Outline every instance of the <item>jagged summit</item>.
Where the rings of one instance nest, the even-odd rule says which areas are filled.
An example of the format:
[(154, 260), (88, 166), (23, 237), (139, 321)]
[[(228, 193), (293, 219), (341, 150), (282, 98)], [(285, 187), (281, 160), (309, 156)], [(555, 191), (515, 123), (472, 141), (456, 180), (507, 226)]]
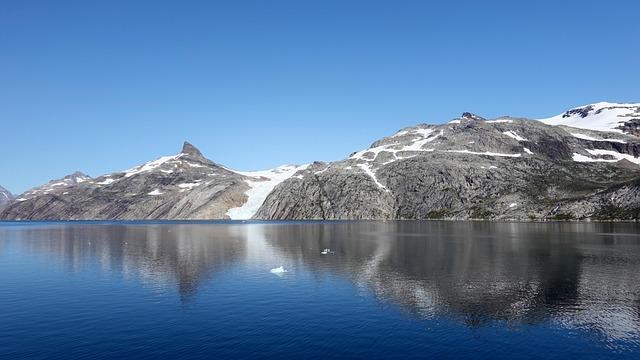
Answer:
[(203, 157), (203, 155), (200, 151), (200, 150), (190, 143), (186, 141), (185, 141), (182, 148), (181, 153), (184, 154), (200, 157)]
[(90, 176), (80, 171), (75, 171), (75, 172), (64, 177), (62, 178), (65, 179), (72, 180), (76, 183), (79, 183), (87, 180), (91, 178)]
[(462, 119), (479, 120), (484, 120), (486, 119), (476, 114), (469, 112), (464, 112), (461, 117)]

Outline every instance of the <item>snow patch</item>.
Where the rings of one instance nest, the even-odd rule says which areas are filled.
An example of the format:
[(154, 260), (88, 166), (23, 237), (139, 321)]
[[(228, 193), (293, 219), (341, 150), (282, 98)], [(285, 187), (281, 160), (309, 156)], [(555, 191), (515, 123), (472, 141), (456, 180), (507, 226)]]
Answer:
[(529, 149), (525, 147), (525, 148), (522, 149), (528, 154), (533, 155), (534, 153)]
[(512, 157), (516, 158), (517, 157), (521, 157), (522, 154), (507, 154), (503, 153), (485, 152), (475, 152), (467, 150), (446, 150), (446, 152), (459, 153), (471, 154), (478, 155), (484, 155), (502, 157)]
[(156, 160), (146, 163), (142, 165), (125, 171), (125, 177), (130, 177), (140, 173), (150, 171), (155, 169), (159, 167), (167, 162), (178, 159), (185, 154), (178, 154), (178, 155), (162, 157)]
[(513, 121), (514, 120), (506, 119), (498, 119), (494, 120), (490, 120), (484, 121), (487, 123), (512, 123)]
[(299, 166), (285, 165), (277, 168), (263, 171), (248, 172), (232, 171), (241, 175), (249, 177), (245, 182), (249, 185), (250, 189), (246, 193), (248, 199), (242, 206), (229, 209), (226, 214), (231, 220), (244, 220), (251, 219), (256, 213), (267, 197), (277, 185), (290, 178), (299, 171), (306, 169), (308, 165)]
[(502, 133), (518, 141), (528, 141), (528, 140), (520, 136), (513, 131), (506, 131)]
[(106, 180), (100, 182), (96, 182), (95, 184), (100, 185), (108, 185), (116, 181), (117, 180), (115, 180), (111, 178), (109, 178), (105, 179)]
[(195, 181), (197, 182), (189, 183), (185, 183), (176, 185), (182, 189), (186, 189), (190, 190), (200, 185), (200, 181)]
[(610, 156), (615, 159), (609, 159), (595, 158), (576, 153), (573, 154), (573, 160), (577, 162), (616, 162), (625, 159), (633, 163), (640, 165), (640, 158), (628, 154), (624, 154), (614, 151), (610, 150), (594, 149), (586, 149), (584, 150), (593, 156)]
[(198, 168), (206, 167), (206, 166), (199, 164), (197, 164), (189, 162), (183, 162), (185, 163), (189, 166), (191, 167)]
[[(384, 152), (389, 152), (396, 158), (386, 163), (394, 162), (396, 160), (409, 158), (414, 156), (397, 157), (399, 152), (430, 152), (435, 150), (422, 148), (428, 143), (433, 141), (439, 137), (444, 135), (444, 130), (442, 130), (437, 134), (432, 136), (434, 129), (416, 128), (417, 129), (407, 130), (405, 135), (410, 134), (416, 136), (409, 145), (402, 146), (396, 143), (378, 146), (357, 152), (350, 157), (350, 159), (366, 161), (371, 162), (375, 160), (379, 153)], [(364, 156), (369, 153), (373, 155), (370, 159)]]
[(616, 139), (598, 139), (584, 134), (576, 133), (569, 133), (573, 136), (577, 138), (591, 141), (608, 142), (625, 143), (627, 142), (622, 140)]
[(377, 186), (386, 191), (389, 191), (383, 184), (379, 182), (376, 176), (374, 171), (372, 169), (370, 164), (358, 164), (357, 166), (364, 170), (365, 173), (371, 177)]
[(147, 195), (156, 196), (164, 194), (158, 189), (156, 189), (152, 191), (147, 194)]

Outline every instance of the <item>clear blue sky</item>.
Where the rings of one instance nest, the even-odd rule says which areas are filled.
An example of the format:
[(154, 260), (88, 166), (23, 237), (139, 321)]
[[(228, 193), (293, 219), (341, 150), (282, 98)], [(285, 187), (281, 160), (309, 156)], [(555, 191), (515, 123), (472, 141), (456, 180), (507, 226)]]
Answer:
[(183, 139), (193, 142), (210, 159), (240, 170), (268, 168), (281, 164), (340, 159), (401, 128), (418, 123), (442, 123), (468, 110), (487, 117), (506, 115), (548, 117), (571, 107), (598, 101), (640, 101), (640, 2), (636, 1), (353, 1), (106, 1), (3, 1), (0, 12), (0, 113), (2, 137), (0, 148), (0, 184), (16, 193), (79, 169), (93, 176), (127, 168), (158, 157), (179, 152)]

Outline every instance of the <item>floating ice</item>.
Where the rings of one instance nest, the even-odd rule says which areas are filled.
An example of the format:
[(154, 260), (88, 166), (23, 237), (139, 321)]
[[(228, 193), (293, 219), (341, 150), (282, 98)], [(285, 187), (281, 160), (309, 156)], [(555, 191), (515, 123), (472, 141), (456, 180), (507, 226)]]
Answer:
[(275, 268), (270, 270), (271, 273), (276, 274), (282, 274), (288, 272), (283, 266), (279, 266), (281, 267)]

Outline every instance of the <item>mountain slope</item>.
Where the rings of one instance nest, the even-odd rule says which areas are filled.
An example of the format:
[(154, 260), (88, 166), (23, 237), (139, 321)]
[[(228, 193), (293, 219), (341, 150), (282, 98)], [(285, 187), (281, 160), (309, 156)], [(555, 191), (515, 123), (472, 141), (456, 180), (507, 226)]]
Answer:
[(622, 134), (583, 131), (585, 136), (573, 136), (570, 128), (547, 125), (541, 122), (506, 117), (488, 121), (467, 112), (462, 117), (443, 125), (420, 125), (404, 129), (394, 135), (376, 142), (368, 149), (354, 153), (347, 159), (327, 164), (315, 163), (297, 176), (290, 178), (275, 188), (255, 216), (260, 219), (423, 219), (438, 218), (461, 219), (479, 218), (488, 219), (535, 219), (605, 217), (601, 210), (607, 208), (607, 213), (615, 212), (621, 219), (638, 217), (638, 188), (635, 182), (640, 178), (640, 139)]
[(640, 103), (627, 103), (629, 104), (601, 102), (571, 109), (562, 114), (546, 119), (539, 120), (550, 125), (561, 125), (591, 130), (624, 133), (630, 135), (640, 136)]
[(8, 203), (13, 199), (13, 195), (8, 190), (1, 186), (0, 187), (0, 207)]
[[(251, 198), (246, 194), (257, 184), (271, 181), (267, 178), (258, 178), (230, 170), (207, 159), (191, 144), (185, 143), (181, 152), (176, 155), (163, 157), (128, 170), (93, 178), (89, 178), (79, 173), (73, 174), (60, 180), (51, 181), (46, 185), (26, 192), (0, 212), (0, 219), (198, 219), (219, 219), (228, 218), (227, 213), (229, 209), (241, 207)], [(250, 218), (253, 214), (250, 209), (237, 216)]]

